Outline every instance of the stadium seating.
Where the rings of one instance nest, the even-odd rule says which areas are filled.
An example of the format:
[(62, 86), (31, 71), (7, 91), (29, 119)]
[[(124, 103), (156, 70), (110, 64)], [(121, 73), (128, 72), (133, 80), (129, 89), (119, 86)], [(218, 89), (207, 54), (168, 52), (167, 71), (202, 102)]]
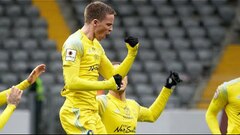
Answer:
[[(213, 58), (219, 55), (215, 48), (221, 48), (226, 33), (231, 24), (229, 20), (233, 20), (235, 16), (235, 1), (227, 0), (105, 0), (115, 8), (117, 12), (113, 31), (108, 38), (101, 42), (109, 59), (115, 61), (121, 61), (125, 58), (127, 51), (124, 41), (124, 37), (128, 35), (138, 36), (141, 45), (136, 59), (129, 73), (129, 85), (127, 89), (128, 98), (134, 99), (144, 106), (150, 106), (160, 91), (165, 82), (170, 70), (174, 70), (187, 77), (188, 79), (178, 86), (169, 99), (166, 108), (173, 108), (190, 107), (190, 103), (193, 103), (193, 97), (201, 79), (207, 79), (210, 69), (214, 67)], [(27, 70), (32, 69), (37, 65), (41, 63), (46, 63), (47, 67), (47, 71), (41, 78), (43, 81), (45, 91), (51, 93), (46, 95), (47, 104), (45, 101), (44, 116), (52, 117), (44, 121), (47, 133), (51, 131), (51, 133), (62, 132), (61, 126), (59, 125), (58, 112), (63, 100), (60, 94), (63, 85), (63, 81), (61, 61), (61, 54), (56, 51), (56, 41), (52, 40), (48, 38), (48, 25), (46, 20), (40, 16), (40, 12), (36, 6), (32, 5), (32, 0), (0, 0), (0, 7), (0, 85), (2, 90), (16, 84), (27, 77), (28, 73)], [(83, 24), (83, 16), (84, 8), (89, 1), (77, 0), (61, 0), (66, 2), (74, 21), (77, 21), (77, 26), (69, 26), (73, 28), (80, 28)], [(27, 102), (27, 97), (23, 97), (23, 102), (20, 108), (28, 108)], [(65, 21), (71, 21), (70, 19)]]

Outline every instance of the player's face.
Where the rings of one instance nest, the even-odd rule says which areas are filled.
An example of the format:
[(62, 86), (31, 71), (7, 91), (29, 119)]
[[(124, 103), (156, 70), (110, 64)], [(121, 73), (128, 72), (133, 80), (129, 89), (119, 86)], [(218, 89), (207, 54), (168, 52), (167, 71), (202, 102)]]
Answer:
[(128, 83), (128, 77), (126, 76), (122, 79), (120, 91), (125, 91)]
[(95, 38), (99, 41), (100, 41), (105, 38), (106, 38), (107, 34), (108, 36), (113, 29), (114, 17), (114, 15), (112, 14), (107, 14), (105, 18), (101, 21), (97, 20), (97, 22), (95, 24), (96, 28), (95, 26), (95, 33), (94, 31)]

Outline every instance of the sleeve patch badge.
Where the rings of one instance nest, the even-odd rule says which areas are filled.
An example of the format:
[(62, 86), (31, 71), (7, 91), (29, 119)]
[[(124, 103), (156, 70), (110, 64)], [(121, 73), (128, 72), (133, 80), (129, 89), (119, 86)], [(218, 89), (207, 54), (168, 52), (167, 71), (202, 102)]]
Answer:
[(76, 55), (76, 50), (70, 49), (66, 49), (66, 61), (75, 61)]
[(218, 88), (214, 95), (214, 99), (218, 98), (220, 91)]

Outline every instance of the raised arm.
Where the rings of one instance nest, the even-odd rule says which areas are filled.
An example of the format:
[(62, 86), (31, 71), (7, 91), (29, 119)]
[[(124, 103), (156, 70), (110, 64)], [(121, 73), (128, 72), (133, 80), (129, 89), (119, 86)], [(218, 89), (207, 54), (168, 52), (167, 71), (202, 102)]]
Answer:
[[(36, 66), (29, 75), (26, 80), (23, 81), (17, 85), (15, 87), (21, 90), (23, 90), (27, 89), (30, 85), (34, 83), (39, 76), (44, 72), (45, 72), (46, 66), (45, 64), (41, 64), (37, 66)], [(9, 93), (10, 93), (10, 88), (6, 90), (4, 90), (1, 92), (0, 93), (0, 106), (6, 103), (7, 101), (6, 94)]]
[[(129, 36), (131, 37), (125, 37), (126, 46), (128, 50), (128, 53), (126, 57), (117, 68), (113, 68), (113, 66), (112, 64), (106, 56), (107, 55), (103, 55), (103, 57), (101, 59), (101, 64), (99, 68), (99, 71), (102, 76), (107, 79), (111, 78), (113, 75), (118, 74), (122, 76), (123, 79), (128, 73), (134, 61), (138, 51), (139, 43), (137, 38)], [(121, 51), (120, 49), (119, 51)]]
[(176, 85), (182, 81), (179, 77), (179, 75), (175, 72), (170, 72), (170, 74), (166, 80), (166, 84), (165, 85), (162, 89), (161, 93), (160, 94), (154, 102), (150, 107), (151, 108), (141, 107), (140, 108), (140, 113), (138, 119), (138, 121), (154, 122), (158, 119), (162, 112), (164, 110), (168, 100), (172, 92)]
[(32, 71), (28, 77), (27, 80), (30, 84), (33, 84), (41, 74), (45, 72), (46, 68), (46, 65), (45, 64), (41, 64), (37, 66), (32, 70)]
[(5, 96), (7, 97), (8, 104), (4, 111), (3, 112), (0, 116), (0, 129), (2, 129), (9, 119), (15, 109), (19, 103), (21, 98), (22, 93), (23, 91), (16, 88), (17, 87), (12, 87), (9, 95), (7, 92)]

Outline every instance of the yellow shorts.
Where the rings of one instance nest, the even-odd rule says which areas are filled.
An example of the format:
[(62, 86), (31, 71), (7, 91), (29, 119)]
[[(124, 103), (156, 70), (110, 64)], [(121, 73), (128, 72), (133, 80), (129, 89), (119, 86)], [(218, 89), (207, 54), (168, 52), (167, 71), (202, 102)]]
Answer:
[(100, 117), (97, 111), (89, 110), (80, 110), (79, 108), (75, 108), (67, 107), (63, 105), (60, 110), (60, 115), (59, 113), (61, 124), (63, 128), (67, 134), (105, 134), (107, 133), (104, 125), (102, 122)]

